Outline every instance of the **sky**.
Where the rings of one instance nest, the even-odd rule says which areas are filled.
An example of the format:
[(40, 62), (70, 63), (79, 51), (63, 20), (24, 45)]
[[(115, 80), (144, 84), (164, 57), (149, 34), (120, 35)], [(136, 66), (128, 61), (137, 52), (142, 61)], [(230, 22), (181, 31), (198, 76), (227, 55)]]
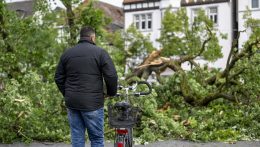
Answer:
[(112, 4), (112, 5), (116, 5), (117, 6), (122, 7), (123, 0), (99, 0), (101, 1)]
[[(99, 0), (113, 5), (115, 5), (121, 7), (122, 7), (122, 4), (123, 0)], [(23, 0), (6, 0), (6, 2), (12, 2), (21, 1), (25, 1)], [(56, 2), (59, 4), (60, 4), (60, 2)], [(58, 1), (60, 0), (56, 0)]]

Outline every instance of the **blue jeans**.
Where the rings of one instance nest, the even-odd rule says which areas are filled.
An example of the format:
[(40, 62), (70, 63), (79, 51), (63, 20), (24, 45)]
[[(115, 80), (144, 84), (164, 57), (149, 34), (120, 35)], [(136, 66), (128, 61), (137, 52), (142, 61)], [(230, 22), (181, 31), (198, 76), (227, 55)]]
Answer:
[(89, 139), (91, 143), (91, 147), (104, 147), (104, 110), (105, 109), (101, 108), (99, 109), (94, 111), (90, 111), (90, 112), (78, 110), (68, 109), (68, 117), (70, 125), (71, 133), (71, 137), (72, 147), (84, 147), (85, 145), (85, 134), (86, 128), (88, 133)]

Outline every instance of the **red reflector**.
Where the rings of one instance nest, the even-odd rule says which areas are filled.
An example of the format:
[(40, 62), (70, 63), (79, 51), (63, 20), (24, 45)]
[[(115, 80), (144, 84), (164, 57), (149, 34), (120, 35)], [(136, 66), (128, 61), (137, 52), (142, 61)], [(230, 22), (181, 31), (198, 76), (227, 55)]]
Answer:
[(127, 134), (128, 132), (128, 130), (127, 129), (123, 129), (123, 130), (118, 129), (116, 130), (118, 134)]
[(117, 145), (117, 147), (124, 147), (122, 142), (118, 142)]

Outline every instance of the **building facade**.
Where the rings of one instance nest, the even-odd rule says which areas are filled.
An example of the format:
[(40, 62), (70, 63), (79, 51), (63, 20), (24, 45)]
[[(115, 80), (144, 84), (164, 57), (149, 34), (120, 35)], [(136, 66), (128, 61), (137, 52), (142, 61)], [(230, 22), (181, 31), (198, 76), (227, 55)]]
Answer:
[[(162, 21), (164, 10), (170, 6), (172, 7), (172, 11), (176, 11), (181, 7), (185, 7), (187, 10), (187, 14), (190, 20), (190, 23), (192, 23), (198, 9), (203, 9), (211, 20), (215, 23), (216, 30), (220, 30), (218, 31), (227, 35), (227, 40), (219, 39), (220, 45), (223, 47), (222, 52), (224, 57), (220, 59), (213, 63), (208, 63), (208, 65), (212, 67), (223, 68), (225, 67), (228, 55), (231, 48), (233, 37), (234, 39), (234, 26), (233, 21), (237, 18), (234, 18), (233, 13), (234, 9), (233, 8), (233, 3), (229, 0), (125, 0), (123, 4), (124, 8), (125, 16), (125, 30), (132, 24), (138, 29), (145, 35), (151, 34), (150, 35), (151, 40), (156, 48), (160, 48), (160, 44), (156, 41), (160, 36), (160, 32), (162, 25)], [(200, 60), (199, 63), (203, 64), (207, 63), (203, 60)]]
[[(191, 24), (196, 14), (197, 9), (203, 9), (211, 20), (214, 22), (215, 26), (218, 31), (227, 35), (227, 39), (221, 39), (219, 36), (219, 42), (222, 47), (223, 58), (220, 59), (213, 63), (208, 63), (209, 66), (219, 68), (225, 68), (228, 55), (232, 46), (233, 40), (237, 38), (238, 31), (246, 30), (244, 26), (245, 21), (243, 18), (244, 13), (247, 11), (247, 7), (251, 12), (253, 18), (260, 19), (260, 0), (124, 0), (123, 4), (125, 16), (125, 30), (132, 24), (138, 29), (145, 35), (151, 34), (150, 35), (151, 40), (156, 48), (160, 48), (160, 44), (156, 41), (160, 36), (160, 32), (162, 25), (162, 21), (164, 10), (170, 6), (172, 7), (173, 11), (177, 10), (181, 7), (185, 7)], [(249, 39), (250, 33), (250, 29), (240, 34), (239, 43), (239, 48), (241, 48), (245, 41)], [(207, 63), (201, 59), (200, 63), (202, 64)]]
[(173, 10), (177, 10), (180, 6), (180, 0), (124, 0), (123, 5), (124, 9), (125, 21), (125, 29), (126, 29), (131, 25), (133, 25), (145, 35), (150, 35), (150, 38), (153, 43), (154, 47), (160, 49), (160, 44), (155, 40), (160, 37), (161, 25), (164, 10), (171, 5)]
[[(219, 39), (219, 43), (221, 47), (222, 45), (222, 50), (223, 58), (219, 59), (215, 62), (207, 64), (211, 67), (221, 68), (225, 68), (227, 59), (232, 45), (233, 40), (235, 37), (235, 33), (236, 29), (235, 24), (234, 25), (236, 19), (234, 15), (233, 15), (236, 10), (237, 9), (233, 9), (233, 5), (235, 5), (232, 0), (182, 0), (181, 3), (181, 7), (185, 7), (186, 8), (190, 23), (192, 24), (194, 19), (196, 16), (199, 9), (205, 10), (206, 15), (213, 21), (215, 29), (222, 33), (228, 36), (227, 37), (226, 39), (221, 39), (218, 32), (217, 34)], [(201, 60), (200, 62), (201, 64), (206, 63), (205, 61)]]
[(260, 19), (260, 0), (238, 0), (238, 30), (241, 31), (239, 41), (239, 48), (242, 48), (244, 44), (248, 39), (251, 33), (250, 29), (246, 29), (245, 26), (245, 19), (243, 17), (246, 11), (247, 13), (248, 9), (251, 13), (252, 17), (256, 19)]

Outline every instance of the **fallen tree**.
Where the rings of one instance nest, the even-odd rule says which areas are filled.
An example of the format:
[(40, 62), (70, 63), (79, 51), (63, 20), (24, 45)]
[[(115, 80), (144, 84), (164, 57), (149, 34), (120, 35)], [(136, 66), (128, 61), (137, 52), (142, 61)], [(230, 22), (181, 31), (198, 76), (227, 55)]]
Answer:
[[(185, 10), (182, 9), (175, 13), (171, 13), (168, 9), (165, 14), (165, 17), (163, 21), (164, 28), (162, 30), (162, 37), (159, 39), (164, 48), (160, 50), (154, 51), (136, 68), (134, 69), (132, 74), (125, 79), (130, 79), (135, 76), (147, 80), (152, 73), (152, 72), (156, 73), (157, 80), (162, 84), (161, 73), (169, 68), (179, 77), (180, 82), (175, 84), (179, 87), (172, 87), (173, 94), (182, 96), (186, 102), (192, 105), (204, 106), (217, 99), (222, 98), (233, 102), (243, 101), (243, 99), (249, 99), (252, 95), (259, 94), (257, 87), (254, 87), (255, 92), (251, 93), (242, 86), (246, 86), (247, 82), (245, 76), (255, 76), (259, 70), (259, 58), (258, 52), (260, 47), (260, 34), (259, 27), (254, 27), (259, 21), (248, 18), (247, 26), (251, 28), (252, 34), (249, 40), (245, 44), (242, 49), (238, 50), (238, 40), (241, 32), (238, 32), (238, 36), (233, 41), (227, 61), (225, 69), (219, 70), (209, 69), (199, 65), (198, 58), (203, 58), (209, 61), (214, 61), (221, 56), (221, 48), (218, 42), (216, 32), (212, 23), (205, 15), (203, 11), (200, 11), (198, 16), (190, 28), (189, 25)], [(190, 71), (185, 71), (183, 67), (183, 63), (190, 63), (191, 67), (192, 67)], [(244, 74), (253, 70), (257, 71), (252, 75)], [(194, 84), (199, 85), (199, 90), (194, 89)], [(169, 22), (176, 22), (176, 25), (170, 26)], [(170, 56), (176, 56), (179, 58), (170, 58)], [(258, 80), (252, 82), (257, 84)], [(200, 93), (201, 90), (207, 92)]]

